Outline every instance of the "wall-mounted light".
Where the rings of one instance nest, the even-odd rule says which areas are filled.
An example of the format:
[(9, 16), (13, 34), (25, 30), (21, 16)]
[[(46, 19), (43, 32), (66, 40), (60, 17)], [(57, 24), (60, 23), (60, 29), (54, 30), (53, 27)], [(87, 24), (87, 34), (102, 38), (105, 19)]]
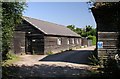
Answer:
[(34, 40), (36, 39), (32, 40), (34, 42), (37, 40)]
[(29, 35), (31, 32), (28, 32)]

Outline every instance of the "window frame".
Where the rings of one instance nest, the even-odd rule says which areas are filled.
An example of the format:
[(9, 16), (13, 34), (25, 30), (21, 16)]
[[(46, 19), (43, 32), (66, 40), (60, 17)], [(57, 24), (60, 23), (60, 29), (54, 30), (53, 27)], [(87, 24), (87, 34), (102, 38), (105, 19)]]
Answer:
[(57, 40), (57, 45), (62, 45), (62, 38), (58, 37)]
[(73, 37), (72, 40), (72, 44), (75, 44), (75, 41)]
[(78, 45), (79, 43), (79, 39), (77, 37), (76, 42)]
[(71, 44), (70, 43), (70, 39), (68, 37), (67, 39), (67, 45)]

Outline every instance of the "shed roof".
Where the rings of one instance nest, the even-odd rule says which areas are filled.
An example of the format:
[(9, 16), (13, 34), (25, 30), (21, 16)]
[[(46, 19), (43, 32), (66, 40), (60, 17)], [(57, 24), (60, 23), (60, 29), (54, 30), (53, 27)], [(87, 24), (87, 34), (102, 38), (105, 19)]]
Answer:
[(48, 35), (55, 35), (68, 36), (80, 37), (81, 36), (76, 33), (72, 31), (66, 27), (62, 25), (57, 24), (45, 21), (36, 19), (34, 18), (23, 16), (22, 18), (28, 22), (32, 25), (37, 28), (45, 34)]

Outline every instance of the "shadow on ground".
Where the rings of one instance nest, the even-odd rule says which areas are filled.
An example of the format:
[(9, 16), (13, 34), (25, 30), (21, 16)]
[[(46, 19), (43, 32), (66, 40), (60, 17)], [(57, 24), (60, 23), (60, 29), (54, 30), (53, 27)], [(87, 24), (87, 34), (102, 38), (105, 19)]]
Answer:
[(90, 64), (90, 59), (89, 58), (93, 51), (91, 50), (75, 50), (71, 51), (67, 51), (55, 54), (46, 56), (46, 57), (38, 61), (53, 61), (56, 62), (54, 61), (66, 62), (80, 64)]
[(17, 66), (11, 65), (13, 66), (4, 66), (3, 69), (4, 70), (3, 73), (3, 79), (39, 79), (43, 78), (42, 79), (46, 78), (50, 79), (48, 78), (54, 79), (52, 78), (58, 79), (58, 77), (72, 77), (76, 78), (75, 77), (79, 78), (82, 77), (80, 78), (90, 77), (91, 75), (91, 71), (86, 68), (82, 69), (84, 68), (78, 68), (80, 69), (66, 66), (65, 67), (52, 65), (52, 66), (47, 65), (43, 64), (42, 65), (26, 66), (25, 65), (19, 66), (15, 65)]

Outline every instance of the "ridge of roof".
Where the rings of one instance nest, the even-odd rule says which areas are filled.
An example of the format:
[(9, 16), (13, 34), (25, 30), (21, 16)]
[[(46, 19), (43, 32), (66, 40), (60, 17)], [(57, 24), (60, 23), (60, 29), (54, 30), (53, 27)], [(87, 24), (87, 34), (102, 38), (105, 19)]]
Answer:
[(39, 19), (33, 18), (34, 17), (22, 16), (25, 17), (33, 19), (40, 21), (41, 21), (53, 24), (63, 26), (61, 27), (66, 27), (64, 25), (55, 23), (53, 22), (51, 22)]
[(58, 24), (54, 23), (53, 23), (46, 21), (41, 20), (29, 17), (23, 16), (22, 18), (38, 29), (40, 30), (47, 35), (57, 35), (70, 36), (77, 37), (81, 37), (81, 36), (71, 30), (63, 25)]

